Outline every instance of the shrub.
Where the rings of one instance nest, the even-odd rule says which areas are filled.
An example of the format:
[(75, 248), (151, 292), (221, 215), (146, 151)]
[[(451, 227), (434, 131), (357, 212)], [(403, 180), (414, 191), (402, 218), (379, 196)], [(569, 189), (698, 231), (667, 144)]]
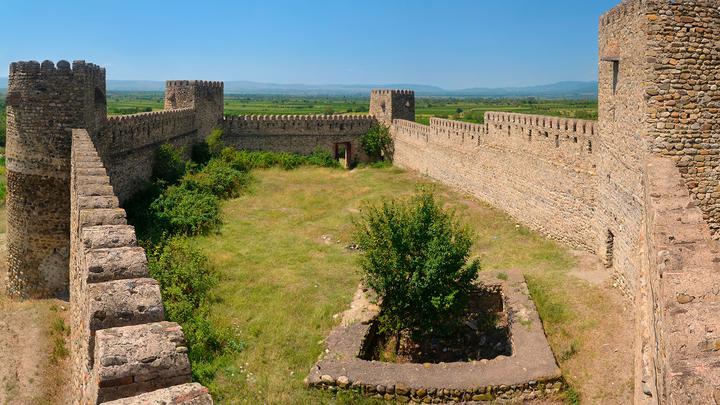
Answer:
[(167, 188), (164, 193), (151, 204), (150, 209), (154, 212), (154, 216), (161, 226), (171, 234), (193, 235), (204, 234), (221, 226), (219, 199), (208, 192), (196, 190), (183, 184)]
[(312, 154), (307, 157), (307, 163), (311, 165), (323, 167), (340, 167), (340, 163), (334, 159), (333, 155), (328, 151), (319, 147), (318, 149), (314, 150)]
[(151, 208), (152, 203), (160, 197), (167, 183), (161, 182), (147, 183), (140, 192), (135, 193), (124, 205), (128, 218), (128, 222), (134, 225), (139, 240), (147, 242), (153, 242), (162, 237), (163, 230), (157, 220), (156, 214)]
[(186, 168), (186, 162), (183, 158), (183, 153), (182, 149), (173, 146), (169, 144), (164, 144), (157, 149), (155, 155), (155, 163), (153, 169), (153, 178), (157, 180), (161, 180), (171, 184), (175, 183), (184, 175)]
[(361, 146), (365, 152), (370, 158), (377, 159), (381, 158), (383, 155), (391, 157), (392, 139), (390, 135), (389, 127), (379, 124), (372, 126), (368, 132), (361, 137)]
[(377, 292), (382, 301), (382, 310), (378, 318), (381, 331), (397, 335), (396, 352), (400, 341), (399, 335), (403, 330), (443, 332), (447, 328), (452, 328), (465, 306), (479, 267), (477, 260), (468, 263), (472, 239), (469, 229), (460, 225), (453, 213), (444, 211), (439, 203), (429, 191), (422, 190), (410, 199), (384, 201), (381, 205), (365, 207), (356, 225), (355, 237), (362, 250), (360, 263), (366, 285)]
[(290, 170), (298, 167), (302, 165), (313, 165), (325, 167), (339, 167), (339, 163), (335, 160), (330, 152), (319, 148), (314, 151), (311, 155), (307, 156), (284, 152), (263, 152), (240, 150), (235, 150), (232, 148), (224, 148), (220, 154), (220, 159), (228, 163), (234, 169), (240, 171), (247, 171), (260, 168), (280, 167), (286, 170)]
[(191, 152), (191, 160), (201, 166), (207, 164), (212, 158), (207, 142), (204, 142), (193, 145)]
[(0, 207), (5, 206), (6, 202), (6, 184), (4, 181), (0, 181)]
[(243, 186), (248, 183), (249, 179), (248, 173), (237, 170), (229, 163), (224, 160), (216, 159), (211, 159), (209, 163), (198, 172), (192, 174), (188, 174), (183, 178), (182, 183), (188, 188), (202, 192), (211, 194), (221, 199), (225, 199), (238, 196)]
[(209, 136), (207, 137), (206, 142), (211, 156), (215, 157), (220, 155), (221, 151), (225, 148), (225, 144), (222, 140), (223, 133), (222, 129), (216, 128), (211, 131)]
[(243, 346), (233, 335), (231, 331), (217, 328), (209, 319), (210, 290), (217, 285), (218, 280), (208, 263), (207, 257), (184, 237), (177, 237), (167, 240), (163, 244), (156, 246), (149, 258), (149, 274), (159, 282), (167, 319), (178, 323), (182, 326), (189, 350), (189, 356), (193, 366), (193, 379), (206, 385), (213, 380), (217, 367), (213, 362), (217, 357), (229, 351), (241, 351)]
[(209, 268), (207, 258), (197, 249), (192, 246), (186, 238), (178, 237), (170, 239), (156, 248), (154, 252), (150, 255), (149, 266), (150, 275), (160, 283), (162, 295), (167, 317), (175, 322), (186, 322), (192, 318), (196, 309), (207, 302), (209, 290), (217, 284), (217, 278)]

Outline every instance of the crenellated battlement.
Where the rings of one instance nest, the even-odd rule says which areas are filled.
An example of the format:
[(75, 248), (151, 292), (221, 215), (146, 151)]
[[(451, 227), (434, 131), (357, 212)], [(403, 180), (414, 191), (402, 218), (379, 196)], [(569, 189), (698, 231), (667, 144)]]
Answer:
[(485, 127), (481, 124), (471, 123), (459, 121), (440, 118), (434, 117), (430, 117), (430, 126), (435, 127), (441, 129), (447, 129), (457, 131), (469, 132), (473, 132), (479, 134), (485, 134)]
[(352, 122), (356, 121), (361, 122), (374, 122), (374, 118), (368, 115), (358, 114), (349, 114), (321, 115), (254, 115), (224, 116), (223, 120), (227, 123), (258, 122), (268, 122), (273, 123), (275, 122), (290, 123), (294, 122), (299, 124), (303, 123), (320, 121), (323, 122)]
[(608, 25), (612, 24), (617, 21), (625, 19), (628, 16), (640, 12), (645, 5), (652, 0), (623, 0), (623, 2), (599, 17), (599, 24), (601, 28)]
[(598, 131), (597, 125), (597, 121), (546, 116), (500, 112), (485, 112), (485, 123), (501, 123), (522, 125), (526, 125), (555, 130), (560, 130), (590, 136), (596, 135)]
[(171, 87), (184, 86), (200, 86), (204, 87), (221, 89), (224, 88), (224, 83), (221, 81), (213, 81), (191, 80), (167, 80), (166, 83), (166, 87), (173, 86)]
[(119, 124), (131, 124), (140, 125), (155, 122), (159, 119), (165, 119), (172, 118), (193, 113), (193, 108), (180, 108), (182, 109), (165, 110), (146, 112), (124, 115), (109, 116), (106, 122), (108, 127)]
[(371, 89), (371, 94), (382, 95), (389, 95), (393, 94), (404, 95), (414, 95), (414, 90), (400, 89), (373, 89), (372, 91)]
[(75, 61), (71, 64), (65, 60), (59, 60), (56, 64), (50, 60), (46, 60), (41, 63), (37, 61), (23, 61), (13, 62), (10, 64), (9, 73), (10, 76), (23, 75), (46, 74), (48, 75), (55, 74), (82, 73), (87, 74), (105, 74), (105, 69), (97, 65), (91, 63), (87, 63), (82, 60)]
[[(83, 129), (74, 129), (72, 136), (70, 198), (70, 237), (71, 241), (70, 282), (72, 384), (75, 403), (92, 404), (132, 397), (142, 393), (167, 394), (178, 390), (195, 392), (198, 404), (211, 404), (212, 400), (205, 389), (198, 384), (191, 384), (191, 370), (183, 331), (178, 324), (166, 321), (158, 282), (149, 277), (147, 259), (144, 249), (138, 246), (134, 228), (127, 224), (125, 211), (120, 206), (99, 153), (87, 131)], [(126, 399), (135, 404), (139, 399)]]

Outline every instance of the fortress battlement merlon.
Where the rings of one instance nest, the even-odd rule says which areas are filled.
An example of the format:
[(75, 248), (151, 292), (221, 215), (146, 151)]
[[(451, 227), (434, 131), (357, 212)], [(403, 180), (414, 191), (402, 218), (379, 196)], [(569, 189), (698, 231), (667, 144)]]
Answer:
[(375, 120), (372, 116), (359, 114), (325, 115), (279, 115), (227, 115), (223, 117), (224, 121), (232, 123), (235, 122), (239, 123), (246, 122), (271, 122), (294, 123), (303, 123), (320, 121), (335, 122), (373, 121)]
[(414, 95), (414, 91), (413, 90), (403, 89), (372, 89), (370, 94), (387, 95), (391, 94), (408, 95)]
[(63, 60), (57, 62), (57, 64), (49, 60), (46, 60), (41, 63), (37, 61), (25, 61), (11, 62), (8, 75), (12, 76), (26, 74), (33, 74), (72, 73), (81, 73), (105, 74), (105, 69), (97, 65), (91, 63), (87, 63), (82, 60), (74, 61), (71, 66), (70, 62)]
[(224, 88), (224, 83), (221, 81), (213, 81), (191, 80), (168, 80), (165, 85), (169, 87), (174, 86), (201, 86), (209, 88)]
[(598, 131), (597, 126), (597, 121), (547, 116), (543, 116), (527, 114), (512, 113), (494, 112), (485, 112), (485, 123), (493, 122), (522, 125), (529, 125), (544, 128), (576, 132), (586, 135), (596, 135)]
[(603, 14), (599, 18), (599, 24), (601, 28), (614, 23), (619, 19), (622, 19), (634, 13), (642, 12), (645, 4), (654, 0), (623, 0), (620, 4)]

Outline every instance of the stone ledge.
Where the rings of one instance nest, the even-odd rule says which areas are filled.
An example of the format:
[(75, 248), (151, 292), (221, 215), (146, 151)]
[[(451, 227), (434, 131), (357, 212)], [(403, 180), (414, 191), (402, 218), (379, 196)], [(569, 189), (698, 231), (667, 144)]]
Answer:
[(88, 301), (89, 327), (91, 334), (95, 331), (115, 327), (127, 326), (160, 321), (164, 320), (164, 314), (159, 285), (154, 279), (145, 278), (143, 279), (121, 280), (88, 285), (87, 292)]
[(86, 249), (113, 248), (119, 247), (134, 246), (138, 245), (134, 227), (130, 225), (99, 225), (95, 226), (83, 227), (81, 237), (83, 245)]
[(79, 196), (77, 199), (78, 209), (100, 209), (115, 208), (119, 207), (119, 201), (117, 197), (113, 196)]
[(87, 227), (102, 225), (126, 225), (126, 214), (124, 210), (119, 208), (109, 208), (107, 209), (84, 209), (79, 212), (78, 222), (81, 229)]
[(489, 401), (499, 399), (526, 400), (554, 394), (565, 388), (562, 375), (546, 339), (540, 318), (531, 300), (522, 274), (518, 271), (507, 271), (508, 281), (496, 279), (496, 272), (481, 273), (479, 281), (489, 285), (498, 285), (502, 288), (509, 324), (513, 348), (511, 356), (499, 356), (491, 360), (430, 364), (401, 364), (362, 360), (359, 352), (370, 326), (368, 322), (343, 323), (334, 329), (326, 340), (326, 352), (310, 372), (304, 383), (309, 386), (327, 390), (353, 389), (365, 395), (391, 400), (396, 399), (401, 401), (414, 400), (421, 403), (425, 398), (444, 401)]
[(199, 405), (212, 405), (213, 401), (206, 388), (197, 383), (192, 383), (175, 386), (147, 393), (132, 397), (103, 403), (106, 405)]
[(93, 379), (94, 388), (97, 392), (98, 403), (123, 398), (172, 386), (191, 382), (191, 369), (182, 329), (178, 324), (170, 322), (159, 322), (148, 324), (99, 330), (96, 334)]
[(144, 249), (140, 247), (127, 246), (129, 247), (122, 247), (95, 249), (90, 249), (85, 252), (85, 260), (87, 271), (85, 275), (88, 283), (96, 283), (115, 280), (141, 278), (148, 277), (148, 264)]

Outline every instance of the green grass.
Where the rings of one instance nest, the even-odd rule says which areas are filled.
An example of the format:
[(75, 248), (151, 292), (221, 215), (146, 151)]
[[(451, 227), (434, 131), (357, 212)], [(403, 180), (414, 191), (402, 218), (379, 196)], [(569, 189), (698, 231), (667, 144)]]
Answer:
[[(363, 403), (367, 401), (348, 394), (336, 399), (325, 393), (305, 389), (302, 381), (324, 348), (323, 340), (340, 318), (332, 316), (345, 310), (360, 279), (356, 262), (356, 253), (344, 248), (351, 243), (352, 219), (364, 201), (375, 201), (382, 197), (414, 193), (417, 183), (425, 180), (395, 168), (366, 168), (350, 171), (315, 168), (301, 168), (290, 171), (275, 169), (253, 171), (257, 180), (248, 194), (226, 202), (223, 210), (225, 223), (219, 234), (193, 239), (209, 257), (212, 264), (220, 273), (221, 282), (214, 292), (217, 299), (212, 311), (213, 322), (236, 330), (245, 347), (243, 351), (223, 360), (224, 366), (216, 377), (218, 401), (233, 403)], [(518, 268), (533, 274), (549, 273), (562, 276), (573, 263), (566, 252), (555, 244), (515, 224), (509, 217), (486, 205), (443, 188), (437, 188), (438, 192), (476, 232), (474, 255), (480, 257), (485, 271)], [(562, 305), (555, 291), (546, 291), (547, 303)]]

